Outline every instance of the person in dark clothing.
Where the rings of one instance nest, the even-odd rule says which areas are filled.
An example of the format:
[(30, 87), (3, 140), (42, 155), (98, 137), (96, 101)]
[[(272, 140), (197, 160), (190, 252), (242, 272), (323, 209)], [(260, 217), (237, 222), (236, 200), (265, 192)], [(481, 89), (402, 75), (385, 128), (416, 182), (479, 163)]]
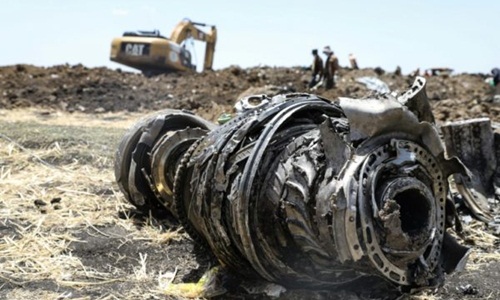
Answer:
[(497, 86), (500, 81), (500, 69), (498, 68), (493, 68), (491, 71), (491, 72), (493, 76), (494, 87), (495, 86)]
[(397, 66), (395, 71), (394, 74), (394, 75), (398, 76), (402, 76), (402, 70), (400, 66)]
[(331, 47), (328, 46), (324, 47), (323, 52), (327, 57), (325, 61), (324, 74), (325, 85), (325, 89), (330, 89), (334, 87), (335, 87), (334, 77), (339, 68), (338, 58), (334, 55), (334, 52), (329, 48)]
[(319, 55), (317, 49), (313, 49), (312, 52), (313, 57), (314, 57), (312, 65), (312, 77), (309, 83), (308, 87), (311, 88), (317, 85), (323, 75), (323, 61)]

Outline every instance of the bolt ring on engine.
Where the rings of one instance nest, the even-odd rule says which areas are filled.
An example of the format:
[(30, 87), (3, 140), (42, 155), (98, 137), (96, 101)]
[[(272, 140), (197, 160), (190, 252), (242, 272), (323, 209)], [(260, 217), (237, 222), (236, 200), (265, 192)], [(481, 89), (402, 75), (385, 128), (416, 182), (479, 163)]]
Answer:
[[(360, 209), (360, 214), (363, 231), (363, 238), (368, 256), (376, 268), (386, 277), (392, 281), (402, 285), (412, 285), (411, 279), (405, 268), (398, 267), (388, 255), (388, 249), (380, 246), (380, 238), (377, 234), (373, 220), (378, 221), (380, 217), (378, 211), (383, 206), (383, 202), (402, 194), (406, 191), (420, 191), (420, 197), (409, 200), (420, 199), (420, 205), (428, 205), (431, 212), (427, 212), (427, 217), (422, 219), (423, 225), (419, 232), (428, 234), (427, 242), (414, 245), (419, 249), (409, 249), (420, 256), (420, 262), (427, 268), (431, 270), (435, 268), (439, 260), (439, 255), (445, 227), (445, 201), (446, 195), (444, 178), (434, 158), (427, 150), (412, 142), (400, 140), (392, 140), (390, 145), (386, 144), (376, 149), (367, 157), (359, 171), (360, 176), (359, 195), (358, 201)], [(389, 166), (398, 166), (401, 171), (412, 172), (415, 177), (403, 184), (401, 178), (388, 183), (384, 190), (390, 194), (382, 194), (382, 199), (377, 199), (377, 192), (374, 187), (379, 186), (379, 180), (383, 172), (387, 170)], [(430, 187), (426, 185), (425, 181), (435, 183)], [(397, 152), (396, 157), (393, 156), (395, 150)], [(394, 186), (400, 184), (398, 188), (394, 189)], [(437, 214), (432, 212), (438, 210)], [(425, 177), (430, 177), (427, 181)]]

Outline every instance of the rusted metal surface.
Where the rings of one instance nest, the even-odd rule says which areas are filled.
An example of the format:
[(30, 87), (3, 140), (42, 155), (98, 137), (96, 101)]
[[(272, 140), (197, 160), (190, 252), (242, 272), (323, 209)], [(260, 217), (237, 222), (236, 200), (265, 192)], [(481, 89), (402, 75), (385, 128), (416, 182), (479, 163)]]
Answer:
[(160, 203), (175, 214), (194, 238), (208, 246), (224, 267), (247, 278), (260, 278), (290, 287), (328, 287), (351, 286), (368, 278), (376, 277), (402, 287), (415, 288), (439, 285), (444, 279), (444, 274), (463, 267), (468, 255), (468, 248), (459, 245), (447, 231), (456, 219), (453, 200), (448, 196), (448, 177), (457, 172), (467, 173), (467, 168), (455, 157), (447, 158), (425, 94), (425, 79), (418, 78), (413, 88), (398, 98), (387, 95), (362, 100), (343, 98), (334, 103), (310, 94), (292, 94), (273, 97), (257, 96), (245, 101), (259, 99), (260, 103), (245, 106), (237, 117), (217, 128), (189, 114), (171, 110), (145, 120), (125, 137), (117, 156), (117, 179), (123, 192), (131, 202), (141, 206), (145, 198), (151, 203)]

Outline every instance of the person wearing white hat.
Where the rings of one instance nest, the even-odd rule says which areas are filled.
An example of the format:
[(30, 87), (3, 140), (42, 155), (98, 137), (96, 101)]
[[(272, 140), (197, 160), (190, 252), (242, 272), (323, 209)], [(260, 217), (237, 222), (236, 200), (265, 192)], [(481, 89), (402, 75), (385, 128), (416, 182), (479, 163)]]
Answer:
[(354, 54), (352, 53), (349, 54), (349, 59), (351, 67), (351, 69), (355, 69), (355, 70), (359, 69), (357, 62), (357, 60)]
[(325, 61), (324, 75), (325, 83), (325, 89), (330, 89), (334, 87), (335, 87), (334, 77), (339, 68), (338, 58), (334, 55), (334, 53), (330, 48), (328, 45), (323, 48), (323, 52), (327, 57)]

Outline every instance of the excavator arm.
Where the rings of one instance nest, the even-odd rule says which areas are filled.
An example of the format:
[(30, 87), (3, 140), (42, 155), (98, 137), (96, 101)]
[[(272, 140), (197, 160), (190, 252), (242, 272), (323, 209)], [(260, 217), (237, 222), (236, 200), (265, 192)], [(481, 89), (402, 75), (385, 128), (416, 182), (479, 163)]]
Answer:
[(205, 52), (204, 65), (203, 70), (212, 70), (217, 34), (216, 26), (211, 26), (211, 27), (208, 33), (201, 30), (195, 26), (208, 26), (202, 23), (192, 22), (187, 19), (183, 19), (174, 29), (171, 35), (171, 41), (180, 44), (185, 40), (192, 37), (193, 39), (201, 41), (206, 43)]

